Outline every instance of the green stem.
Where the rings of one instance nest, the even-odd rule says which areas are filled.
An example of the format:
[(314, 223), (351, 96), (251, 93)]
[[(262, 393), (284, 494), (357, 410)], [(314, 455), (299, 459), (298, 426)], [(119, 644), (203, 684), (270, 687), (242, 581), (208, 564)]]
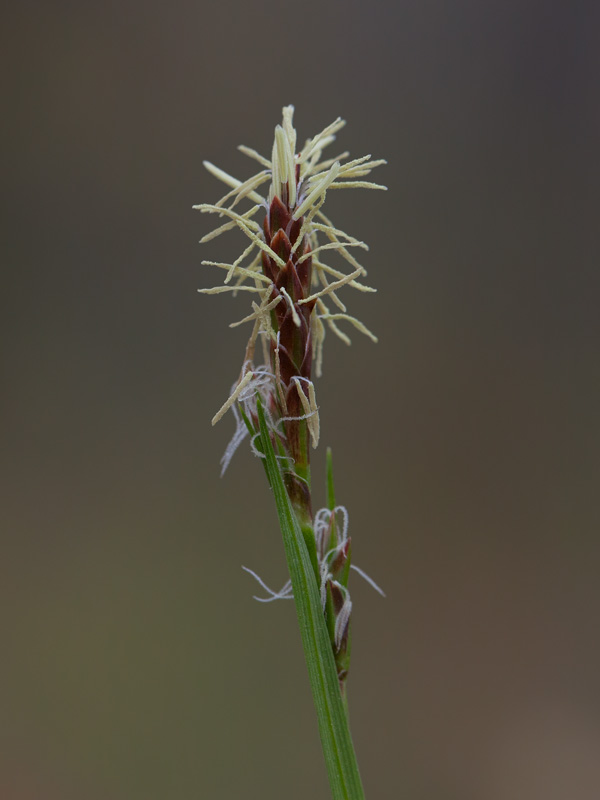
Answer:
[(310, 558), (301, 529), (289, 499), (272, 445), (260, 399), (257, 406), (265, 468), (275, 499), (294, 596), (303, 647), (309, 674), (309, 679), (317, 713), (319, 731), (333, 798), (335, 800), (364, 800), (364, 794), (349, 728), (347, 714), (340, 690), (334, 657), (319, 594), (319, 589)]

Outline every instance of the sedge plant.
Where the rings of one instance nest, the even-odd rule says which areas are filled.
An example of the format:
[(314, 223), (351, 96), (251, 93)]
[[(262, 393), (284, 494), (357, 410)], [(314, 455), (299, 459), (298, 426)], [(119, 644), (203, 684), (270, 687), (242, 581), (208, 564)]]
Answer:
[[(228, 398), (212, 420), (213, 425), (231, 410), (235, 419), (236, 429), (221, 461), (223, 474), (240, 443), (248, 437), (253, 453), (261, 460), (275, 500), (290, 577), (279, 591), (271, 590), (254, 571), (244, 567), (259, 583), (267, 596), (255, 598), (263, 602), (294, 598), (332, 795), (335, 800), (360, 800), (364, 795), (349, 728), (346, 686), (350, 659), (351, 602), (348, 584), (353, 569), (383, 595), (376, 583), (352, 562), (347, 509), (335, 502), (331, 450), (327, 451), (327, 502), (323, 508), (313, 511), (309, 452), (320, 440), (319, 411), (313, 377), (322, 375), (323, 348), (327, 330), (349, 345), (351, 340), (343, 327), (346, 323), (376, 342), (376, 337), (357, 319), (349, 314), (339, 294), (345, 286), (363, 292), (376, 291), (362, 281), (367, 272), (354, 255), (367, 244), (340, 230), (323, 211), (327, 193), (338, 189), (383, 189), (387, 188), (363, 179), (386, 161), (371, 159), (370, 155), (350, 160), (347, 151), (331, 159), (322, 156), (345, 123), (340, 117), (298, 149), (292, 106), (286, 106), (281, 124), (276, 126), (271, 159), (244, 145), (238, 148), (261, 166), (258, 172), (242, 182), (209, 162), (203, 162), (208, 171), (230, 189), (217, 203), (195, 206), (200, 212), (217, 216), (218, 226), (202, 238), (202, 243), (237, 228), (248, 238), (247, 246), (233, 263), (202, 261), (225, 272), (223, 284), (199, 291), (207, 294), (250, 293), (252, 312), (231, 326), (251, 325), (241, 369)], [(333, 254), (342, 265), (329, 264)]]

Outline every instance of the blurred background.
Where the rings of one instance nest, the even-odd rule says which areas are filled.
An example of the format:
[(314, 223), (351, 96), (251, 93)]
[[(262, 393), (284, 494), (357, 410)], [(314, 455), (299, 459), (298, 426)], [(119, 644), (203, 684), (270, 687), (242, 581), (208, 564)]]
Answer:
[(276, 587), (285, 581), (285, 563), (275, 513), (260, 466), (244, 445), (221, 480), (218, 462), (234, 428), (231, 418), (209, 426), (238, 373), (248, 331), (227, 324), (247, 314), (247, 298), (205, 297), (195, 291), (222, 278), (199, 261), (236, 257), (244, 238), (236, 234), (199, 246), (212, 221), (190, 207), (219, 198), (223, 189), (201, 166), (207, 158), (243, 180), (255, 169), (235, 148), (241, 142), (268, 155), (283, 104), (293, 103), (301, 142), (340, 115), (349, 121), (334, 148), (390, 161), (373, 176), (391, 191), (330, 193), (327, 211), (338, 225), (372, 245), (365, 261), (377, 296), (347, 292), (350, 309), (381, 337), (376, 347), (356, 333), (351, 349), (329, 335), (318, 391), (323, 436), (314, 464), (316, 503), (323, 504), (324, 445), (333, 447), (339, 500), (348, 506), (355, 561), (387, 590), (386, 601), (354, 579), (353, 661), (349, 686), (353, 733), (368, 797), (425, 800), (588, 799), (600, 794), (598, 411), (600, 397), (598, 277), (599, 4), (527, 0), (251, 2), (56, 2), (5, 3), (0, 28), (2, 105), (2, 477), (0, 583), (0, 800), (151, 800), (201, 798), (327, 798), (329, 794), (292, 603), (258, 605), (244, 563)]

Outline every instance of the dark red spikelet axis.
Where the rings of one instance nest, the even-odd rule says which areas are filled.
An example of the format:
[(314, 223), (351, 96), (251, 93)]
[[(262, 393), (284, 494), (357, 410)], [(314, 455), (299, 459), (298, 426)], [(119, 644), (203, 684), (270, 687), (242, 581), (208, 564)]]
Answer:
[[(266, 251), (262, 253), (263, 272), (273, 283), (272, 300), (281, 295), (281, 300), (272, 312), (273, 327), (279, 334), (279, 358), (285, 417), (301, 417), (304, 412), (294, 378), (304, 378), (311, 381), (312, 347), (310, 317), (316, 301), (299, 303), (311, 294), (312, 261), (307, 237), (303, 235), (303, 240), (292, 253), (301, 230), (303, 218), (296, 220), (292, 218), (293, 210), (277, 196), (271, 202), (263, 226), (265, 241), (284, 263), (282, 267)], [(290, 455), (296, 465), (308, 464), (308, 449), (302, 432), (307, 427), (293, 420), (285, 422), (285, 432)], [(276, 343), (271, 341), (271, 357), (274, 365)], [(294, 313), (281, 289), (287, 293), (293, 304)], [(307, 384), (303, 381), (304, 393), (308, 394)], [(287, 191), (285, 186), (282, 195), (287, 198)]]

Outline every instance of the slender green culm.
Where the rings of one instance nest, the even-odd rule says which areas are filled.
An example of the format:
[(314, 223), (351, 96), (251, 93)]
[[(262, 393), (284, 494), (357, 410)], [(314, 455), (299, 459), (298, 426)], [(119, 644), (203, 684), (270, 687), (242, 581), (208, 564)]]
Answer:
[[(364, 795), (348, 723), (347, 679), (350, 661), (352, 603), (348, 587), (351, 568), (382, 594), (381, 589), (352, 562), (347, 509), (336, 503), (331, 450), (327, 450), (326, 507), (313, 511), (309, 450), (320, 442), (320, 420), (313, 375), (321, 377), (325, 336), (327, 329), (348, 345), (351, 341), (340, 325), (347, 323), (376, 342), (376, 338), (359, 319), (349, 315), (337, 292), (347, 286), (366, 293), (376, 291), (361, 281), (367, 272), (354, 255), (356, 248), (366, 250), (368, 245), (339, 229), (321, 210), (328, 191), (340, 188), (386, 189), (363, 178), (384, 162), (367, 156), (347, 161), (348, 152), (333, 159), (322, 158), (323, 152), (346, 122), (338, 118), (297, 151), (292, 105), (284, 107), (282, 123), (276, 126), (271, 160), (242, 145), (239, 149), (262, 166), (259, 173), (240, 181), (209, 162), (203, 162), (210, 173), (230, 189), (217, 203), (194, 206), (202, 212), (219, 216), (218, 226), (200, 240), (206, 242), (233, 228), (241, 231), (250, 243), (234, 262), (203, 261), (226, 272), (222, 286), (199, 290), (209, 294), (250, 293), (252, 312), (231, 327), (247, 322), (252, 326), (241, 369), (225, 403), (212, 419), (213, 425), (231, 410), (237, 427), (221, 461), (223, 474), (240, 443), (249, 436), (252, 450), (262, 461), (275, 500), (290, 577), (280, 592), (273, 591), (250, 569), (243, 567), (257, 580), (268, 596), (256, 600), (294, 599), (333, 800), (362, 800)], [(329, 263), (332, 255), (341, 259), (337, 267)], [(262, 362), (255, 353), (262, 350)]]
[(263, 410), (259, 399), (258, 412), (262, 445), (266, 458), (266, 470), (274, 496), (288, 565), (312, 693), (316, 709), (321, 740), (333, 797), (336, 800), (360, 800), (364, 795), (345, 709), (339, 689), (337, 672), (317, 586), (306, 546), (283, 482), (280, 470), (272, 446)]

